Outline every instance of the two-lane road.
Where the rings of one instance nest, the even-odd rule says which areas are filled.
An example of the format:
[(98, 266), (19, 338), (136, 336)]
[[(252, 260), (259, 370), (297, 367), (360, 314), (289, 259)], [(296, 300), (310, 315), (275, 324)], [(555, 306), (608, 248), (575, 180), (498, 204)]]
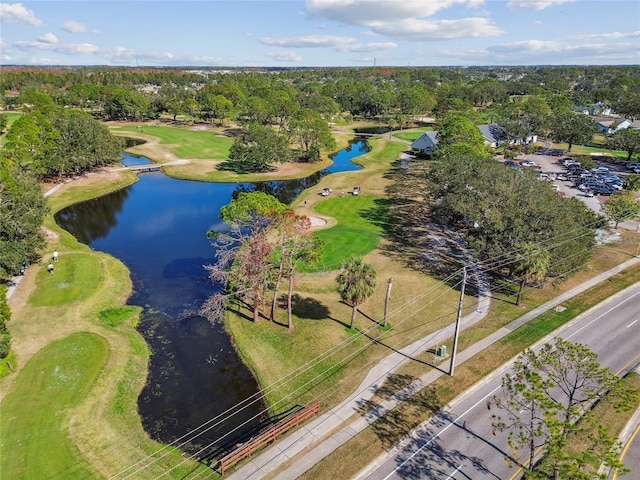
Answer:
[[(528, 457), (528, 451), (515, 453), (507, 446), (507, 434), (494, 430), (491, 415), (499, 413), (491, 401), (495, 395), (501, 395), (501, 379), (508, 369), (503, 369), (448, 408), (438, 413), (413, 433), (412, 438), (395, 448), (391, 455), (361, 473), (358, 478), (381, 479), (457, 479), (511, 479), (517, 472), (516, 462), (524, 462)], [(564, 329), (558, 336), (572, 342), (585, 344), (598, 355), (602, 366), (609, 367), (613, 372), (626, 371), (640, 361), (640, 283), (604, 302), (584, 315), (569, 327)]]

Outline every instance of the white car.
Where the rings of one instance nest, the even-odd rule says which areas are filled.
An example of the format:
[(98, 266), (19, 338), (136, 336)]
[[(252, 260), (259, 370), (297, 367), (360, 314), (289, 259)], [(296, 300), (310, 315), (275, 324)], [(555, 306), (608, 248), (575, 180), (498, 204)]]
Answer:
[(525, 160), (521, 162), (521, 165), (524, 166), (529, 167), (536, 166), (536, 163), (532, 160)]

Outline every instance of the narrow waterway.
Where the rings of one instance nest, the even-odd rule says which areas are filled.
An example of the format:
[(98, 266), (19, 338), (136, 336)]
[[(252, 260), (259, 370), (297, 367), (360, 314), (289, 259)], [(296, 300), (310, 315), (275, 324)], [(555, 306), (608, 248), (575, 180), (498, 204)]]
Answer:
[[(350, 160), (369, 151), (366, 142), (358, 140), (334, 156), (333, 166), (304, 179), (258, 183), (206, 183), (172, 179), (159, 172), (141, 174), (137, 183), (108, 195), (68, 207), (55, 215), (57, 223), (91, 248), (109, 253), (123, 261), (130, 270), (135, 290), (128, 303), (144, 307), (139, 330), (148, 343), (152, 352), (147, 383), (140, 395), (138, 405), (144, 428), (153, 439), (169, 444), (178, 438), (187, 452), (212, 451), (233, 444), (267, 418), (259, 413), (265, 408), (260, 400), (222, 423), (211, 420), (257, 392), (258, 384), (240, 360), (222, 326), (213, 325), (196, 313), (203, 301), (215, 292), (202, 266), (213, 262), (215, 252), (206, 236), (208, 230), (223, 231), (228, 228), (219, 218), (219, 209), (241, 191), (266, 191), (285, 203), (292, 202), (301, 191), (315, 185), (323, 175), (360, 168)], [(147, 158), (123, 154), (123, 162), (128, 165), (149, 163)], [(207, 431), (196, 437), (188, 434), (206, 422)]]

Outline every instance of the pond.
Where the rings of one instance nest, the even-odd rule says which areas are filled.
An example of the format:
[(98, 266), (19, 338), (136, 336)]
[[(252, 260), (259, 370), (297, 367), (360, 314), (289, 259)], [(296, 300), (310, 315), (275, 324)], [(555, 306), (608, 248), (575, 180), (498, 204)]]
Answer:
[[(261, 191), (272, 194), (284, 203), (291, 203), (304, 189), (314, 186), (324, 175), (361, 168), (350, 161), (370, 149), (364, 140), (356, 140), (332, 157), (333, 165), (305, 179), (256, 183), (207, 183), (172, 179), (159, 172), (141, 174), (137, 183), (107, 195), (66, 208), (54, 215), (57, 223), (91, 248), (109, 253), (123, 261), (131, 272), (135, 291), (127, 303), (144, 307), (139, 330), (148, 343), (152, 352), (146, 385), (140, 395), (138, 404), (143, 426), (152, 438), (163, 443), (171, 443), (255, 394), (258, 386), (248, 369), (240, 360), (222, 326), (212, 324), (196, 313), (204, 300), (215, 292), (202, 266), (213, 262), (214, 250), (206, 236), (208, 230), (223, 231), (228, 228), (219, 218), (219, 212), (239, 191)], [(198, 437), (186, 436), (182, 448), (193, 453), (203, 448), (209, 452), (232, 445), (262, 422), (267, 422), (262, 402), (256, 402), (222, 423), (207, 423), (207, 431)], [(148, 159), (124, 153), (122, 162), (128, 165), (150, 163)], [(220, 437), (235, 429), (234, 433), (217, 442)]]

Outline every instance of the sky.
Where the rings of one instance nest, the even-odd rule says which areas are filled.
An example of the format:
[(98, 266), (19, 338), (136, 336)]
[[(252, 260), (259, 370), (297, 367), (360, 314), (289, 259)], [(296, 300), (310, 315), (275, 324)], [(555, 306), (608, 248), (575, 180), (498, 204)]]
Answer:
[(70, 1), (42, 0), (0, 4), (0, 65), (107, 65), (111, 66), (304, 67), (545, 65), (640, 65), (640, 0), (250, 0), (130, 0), (124, 1), (82, 0)]

